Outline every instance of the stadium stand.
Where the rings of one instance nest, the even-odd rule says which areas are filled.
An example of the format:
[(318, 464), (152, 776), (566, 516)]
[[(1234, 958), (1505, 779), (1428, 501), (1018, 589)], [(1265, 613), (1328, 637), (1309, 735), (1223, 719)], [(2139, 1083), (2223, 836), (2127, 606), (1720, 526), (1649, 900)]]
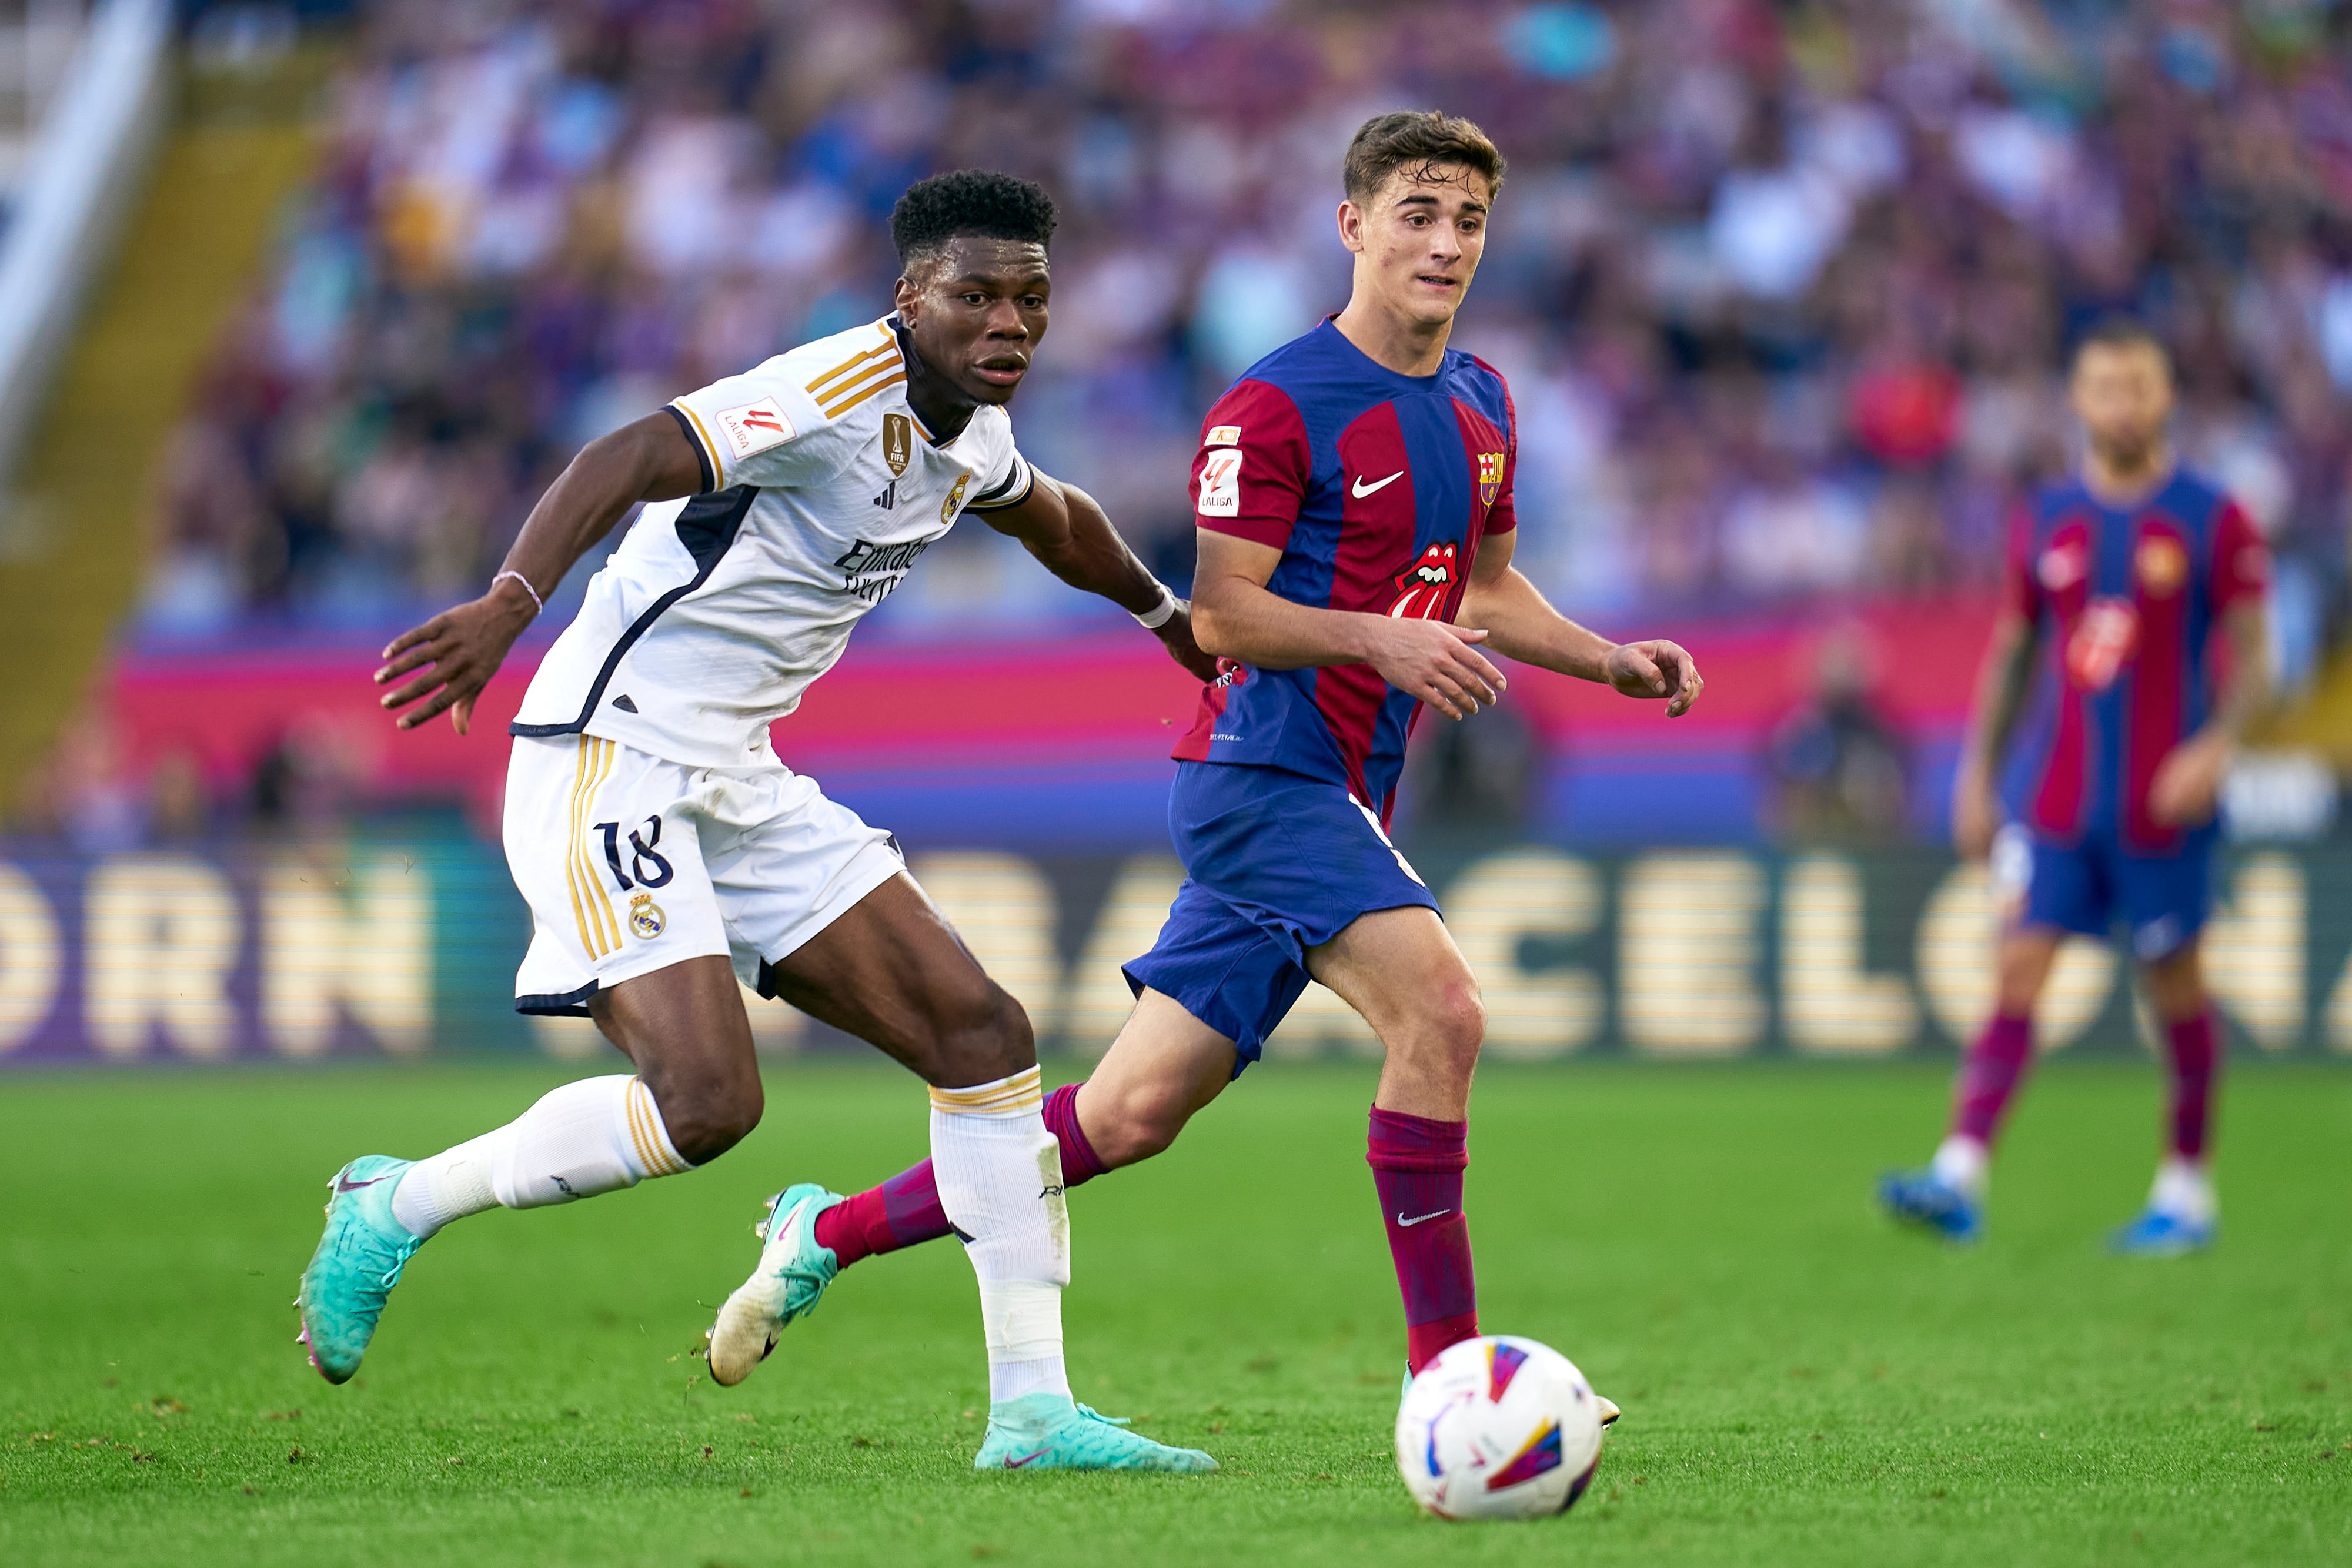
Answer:
[[(1698, 725), (1675, 758), (1560, 720), (1549, 737), (1575, 753), (1545, 815), (1603, 833), (1628, 776), (1663, 779), (1631, 833), (1697, 810), (1704, 832), (1753, 834), (1771, 729), (1805, 705), (1822, 606), (1864, 604), (1842, 637), (1876, 650), (1874, 700), (1914, 747), (1913, 826), (1928, 824), (2010, 506), (2063, 459), (2054, 364), (2069, 331), (2110, 310), (2145, 313), (2180, 350), (2187, 450), (2236, 487), (2278, 549), (2277, 648), (2291, 685), (2317, 671), (2346, 594), (2345, 465), (2352, 447), (2352, 90), (2329, 61), (2347, 24), (2328, 7), (2280, 4), (2240, 13), (2087, 5), (1556, 3), (1453, 10), (1085, 0), (1066, 5), (483, 5), (393, 0), (365, 9), (331, 89), (319, 161), (174, 434), (157, 507), (158, 551), (122, 666), (125, 711), (163, 706), (187, 660), (373, 644), (406, 616), (477, 589), (541, 486), (581, 441), (711, 375), (882, 309), (892, 267), (878, 219), (908, 178), (960, 163), (1004, 166), (1047, 181), (1063, 204), (1055, 335), (1015, 412), (1025, 449), (1100, 496), (1171, 578), (1190, 562), (1181, 474), (1201, 410), (1233, 374), (1341, 298), (1344, 259), (1329, 235), (1338, 148), (1365, 112), (1410, 102), (1470, 110), (1514, 157), (1494, 245), (1459, 339), (1511, 376), (1522, 421), (1523, 564), (1577, 613), (1714, 628), (1756, 711)], [(861, 638), (1104, 633), (1115, 626), (974, 528), (935, 551)], [(205, 754), (217, 788), (247, 788), (268, 715), (241, 752)], [(1933, 669), (1892, 669), (1887, 632), (1922, 627)], [(379, 760), (371, 778), (395, 793), (433, 780)], [(152, 762), (158, 742), (134, 722), (131, 753)]]
[[(144, 788), (146, 769), (125, 780), (113, 761), (92, 771), (76, 761), (105, 723), (104, 654), (140, 598), (153, 515), (152, 483), (194, 382), (237, 298), (262, 264), (273, 211), (310, 167), (307, 109), (319, 78), (315, 50), (284, 68), (233, 81), (194, 77), (175, 83), (168, 54), (170, 9), (143, 0), (121, 0), (98, 10), (82, 48), (69, 52), (16, 208), (22, 221), (0, 238), (0, 343), (10, 354), (0, 422), (0, 450), (21, 430), (22, 462), (0, 472), (0, 589), (14, 610), (0, 626), (0, 653), (12, 672), (11, 701), (0, 706), (0, 787), (17, 798), (16, 821), (36, 828), (56, 822), (58, 789)], [(100, 696), (89, 702), (93, 666), (99, 666)], [(30, 762), (49, 757), (20, 790)]]

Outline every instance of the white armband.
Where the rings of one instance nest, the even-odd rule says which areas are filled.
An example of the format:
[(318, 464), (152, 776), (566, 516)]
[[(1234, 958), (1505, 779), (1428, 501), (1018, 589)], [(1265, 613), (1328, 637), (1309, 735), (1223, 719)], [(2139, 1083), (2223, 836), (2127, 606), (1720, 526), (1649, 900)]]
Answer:
[(1141, 613), (1130, 612), (1139, 624), (1148, 630), (1156, 631), (1164, 626), (1182, 607), (1182, 603), (1163, 582), (1160, 584), (1160, 601), (1153, 610)]

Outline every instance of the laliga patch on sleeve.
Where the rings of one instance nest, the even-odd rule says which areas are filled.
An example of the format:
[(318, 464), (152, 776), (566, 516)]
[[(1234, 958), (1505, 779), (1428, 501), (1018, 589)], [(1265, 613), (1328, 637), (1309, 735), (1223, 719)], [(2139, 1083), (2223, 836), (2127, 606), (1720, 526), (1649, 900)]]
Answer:
[(793, 427), (772, 397), (740, 407), (722, 411), (718, 416), (719, 424), (734, 455), (739, 461), (782, 444), (795, 434)]
[(1240, 445), (1242, 427), (1236, 424), (1224, 424), (1212, 427), (1207, 433), (1203, 444), (1210, 447)]
[(1220, 448), (1210, 455), (1201, 469), (1197, 514), (1203, 517), (1238, 517), (1240, 497), (1240, 476), (1244, 454), (1238, 448)]

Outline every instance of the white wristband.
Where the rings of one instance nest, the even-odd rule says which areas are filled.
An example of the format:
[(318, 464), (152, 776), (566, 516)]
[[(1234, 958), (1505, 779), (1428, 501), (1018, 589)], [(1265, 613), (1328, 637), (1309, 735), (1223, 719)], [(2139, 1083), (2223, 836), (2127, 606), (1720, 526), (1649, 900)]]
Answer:
[(1142, 613), (1130, 612), (1139, 624), (1148, 630), (1157, 631), (1167, 623), (1178, 612), (1182, 603), (1164, 583), (1160, 585), (1160, 601), (1152, 611)]
[(510, 570), (498, 572), (491, 580), (490, 587), (494, 589), (500, 580), (511, 579), (520, 584), (533, 601), (536, 608), (535, 613), (543, 613), (544, 604), (541, 595), (522, 573)]

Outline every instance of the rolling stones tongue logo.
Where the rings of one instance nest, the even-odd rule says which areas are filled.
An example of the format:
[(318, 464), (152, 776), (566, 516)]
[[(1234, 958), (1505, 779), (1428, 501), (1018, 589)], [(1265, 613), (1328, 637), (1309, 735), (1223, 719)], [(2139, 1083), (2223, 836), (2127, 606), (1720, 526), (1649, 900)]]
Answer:
[(1457, 580), (1455, 569), (1457, 545), (1448, 543), (1430, 545), (1413, 565), (1392, 580), (1400, 593), (1388, 612), (1389, 618), (1414, 618), (1433, 620), (1440, 618), (1448, 591)]
[(2124, 664), (2135, 655), (2139, 627), (2137, 611), (2127, 600), (2104, 597), (2092, 600), (2084, 608), (2066, 645), (2065, 661), (2069, 678), (2078, 688), (2102, 693), (2113, 685)]

